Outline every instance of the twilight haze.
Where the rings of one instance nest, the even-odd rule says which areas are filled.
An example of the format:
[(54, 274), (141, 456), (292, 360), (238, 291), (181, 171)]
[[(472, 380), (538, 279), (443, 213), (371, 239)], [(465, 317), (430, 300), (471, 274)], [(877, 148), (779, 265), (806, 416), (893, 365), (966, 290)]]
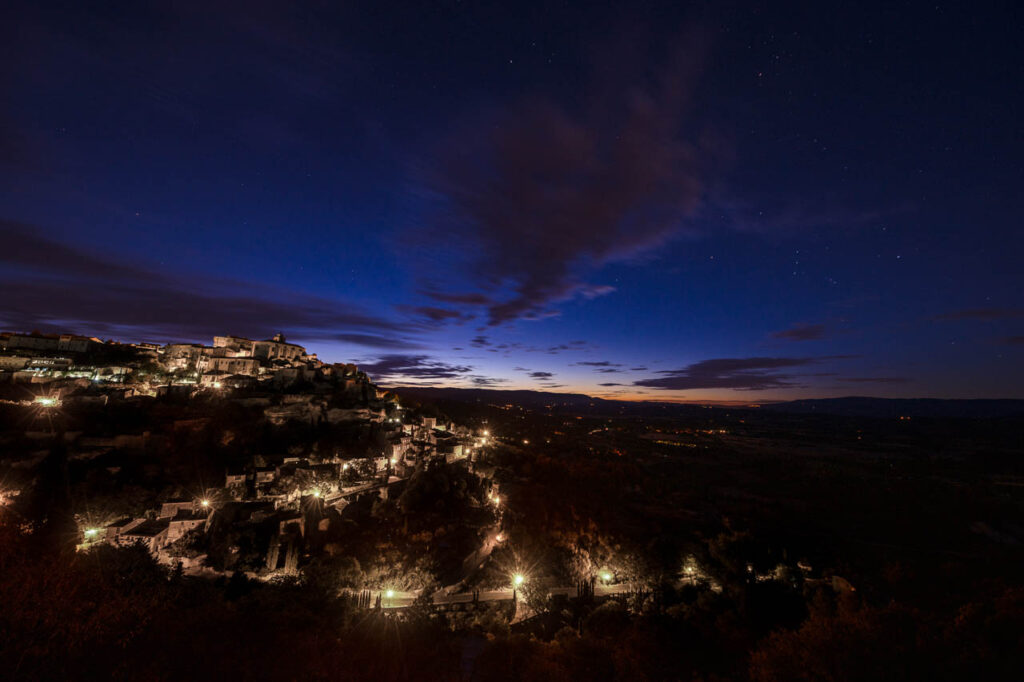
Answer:
[(1022, 96), (1021, 9), (1007, 4), (730, 3), (728, 8), (674, 2), (532, 8), (510, 3), (366, 3), (361, 7), (289, 3), (65, 3), (14, 2), (5, 6), (0, 202), (0, 330), (70, 331), (131, 341), (207, 341), (214, 333), (266, 338), (279, 331), (329, 361), (353, 361), (383, 385), (436, 385), (569, 391), (630, 399), (747, 401), (868, 394), (891, 397), (1020, 397), (1024, 370)]

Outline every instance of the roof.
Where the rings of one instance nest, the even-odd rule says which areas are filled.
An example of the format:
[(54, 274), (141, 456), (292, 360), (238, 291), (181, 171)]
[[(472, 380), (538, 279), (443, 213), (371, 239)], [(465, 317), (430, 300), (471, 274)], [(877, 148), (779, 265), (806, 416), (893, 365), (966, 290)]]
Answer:
[(169, 525), (169, 519), (154, 520), (146, 521), (138, 526), (124, 533), (125, 536), (150, 537), (154, 537), (165, 531)]
[(205, 520), (209, 518), (209, 513), (205, 511), (185, 510), (179, 509), (175, 515), (169, 521), (180, 521)]

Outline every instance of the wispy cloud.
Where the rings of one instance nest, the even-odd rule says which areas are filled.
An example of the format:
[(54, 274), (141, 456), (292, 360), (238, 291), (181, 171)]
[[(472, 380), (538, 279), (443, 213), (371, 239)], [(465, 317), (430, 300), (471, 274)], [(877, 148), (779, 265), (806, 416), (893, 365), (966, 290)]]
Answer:
[(657, 373), (662, 376), (634, 381), (632, 385), (665, 390), (687, 390), (725, 388), (739, 390), (762, 390), (780, 388), (789, 388), (799, 385), (798, 376), (782, 371), (814, 364), (822, 358), (808, 357), (792, 358), (752, 357), (748, 358), (725, 358), (704, 360), (676, 370), (664, 370)]
[(771, 337), (792, 341), (805, 341), (818, 340), (824, 337), (826, 329), (824, 324), (814, 324), (796, 323), (791, 328), (773, 333)]
[(325, 337), (326, 339), (335, 340), (371, 348), (388, 349), (392, 349), (415, 350), (421, 347), (419, 343), (396, 336), (381, 336), (369, 334), (349, 333), (332, 334)]
[(9, 221), (0, 221), (0, 289), (18, 294), (6, 297), (0, 313), (0, 326), (18, 330), (78, 330), (103, 335), (123, 335), (155, 339), (199, 339), (226, 332), (264, 338), (280, 330), (298, 338), (321, 338), (332, 333), (395, 332), (404, 330), (399, 325), (349, 301), (327, 299), (266, 287), (255, 283), (226, 280), (199, 275), (170, 275), (146, 263), (131, 264), (42, 236), (38, 228)]
[(433, 300), (483, 307), (490, 326), (520, 319), (540, 319), (557, 314), (557, 304), (576, 298), (591, 298), (611, 294), (615, 287), (588, 282), (586, 277), (603, 264), (630, 259), (645, 254), (678, 235), (700, 201), (707, 150), (683, 132), (693, 82), (699, 69), (701, 35), (694, 34), (679, 42), (693, 51), (677, 51), (663, 68), (653, 68), (647, 60), (619, 60), (613, 74), (600, 74), (588, 107), (574, 110), (549, 98), (532, 97), (502, 109), (476, 127), (464, 126), (455, 137), (445, 140), (440, 163), (425, 177), (432, 195), (439, 197), (438, 226), (448, 237), (437, 241), (465, 246), (470, 291), (427, 290)]
[(376, 361), (359, 363), (360, 369), (376, 380), (384, 382), (392, 382), (405, 379), (460, 379), (473, 372), (473, 368), (469, 366), (451, 364), (423, 355), (391, 354), (379, 357)]

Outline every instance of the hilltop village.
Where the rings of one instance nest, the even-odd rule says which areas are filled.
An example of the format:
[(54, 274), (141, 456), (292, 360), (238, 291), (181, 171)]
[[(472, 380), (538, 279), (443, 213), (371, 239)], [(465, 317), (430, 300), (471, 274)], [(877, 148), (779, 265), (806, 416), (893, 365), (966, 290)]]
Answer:
[[(456, 425), (438, 416), (411, 412), (351, 364), (326, 364), (280, 334), (262, 341), (233, 336), (216, 336), (211, 344), (121, 344), (77, 335), (0, 334), (0, 396), (7, 405), (30, 409), (35, 416), (24, 432), (5, 432), (3, 444), (16, 461), (4, 478), (3, 500), (11, 503), (53, 453), (56, 440), (70, 466), (88, 472), (72, 496), (74, 526), (80, 551), (102, 544), (145, 547), (160, 563), (197, 574), (237, 570), (262, 579), (297, 574), (300, 563), (337, 544), (346, 506), (385, 503), (417, 472), (455, 466), (473, 478), (471, 486), (484, 507), (499, 499), (490, 468), (477, 461), (489, 442), (487, 429)], [(280, 436), (270, 444), (257, 438), (246, 448), (244, 431), (266, 433), (268, 429)], [(196, 457), (196, 448), (213, 450), (197, 468), (181, 467), (183, 457)], [(217, 417), (233, 410), (225, 427)], [(144, 413), (144, 425), (127, 415)], [(494, 522), (491, 511), (481, 523)]]
[[(2, 334), (0, 349), (0, 664), (17, 679), (425, 679), (424, 671), (442, 670), (441, 679), (648, 679), (791, 680), (849, 655), (869, 665), (857, 679), (1018, 679), (1019, 671), (1021, 519), (1020, 416), (977, 419), (861, 418), (593, 400), (586, 397), (492, 391), (383, 390), (354, 365), (327, 363), (280, 335), (263, 341), (224, 335), (209, 344), (123, 344), (70, 335)], [(891, 640), (905, 643), (897, 658), (886, 658)]]

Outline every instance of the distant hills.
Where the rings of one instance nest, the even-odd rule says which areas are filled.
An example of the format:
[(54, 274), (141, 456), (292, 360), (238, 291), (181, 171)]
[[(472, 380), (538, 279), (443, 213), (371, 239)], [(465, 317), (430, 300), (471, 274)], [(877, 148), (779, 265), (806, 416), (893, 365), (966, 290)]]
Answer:
[(844, 397), (831, 399), (809, 399), (764, 405), (761, 409), (796, 414), (825, 414), (847, 416), (887, 418), (897, 418), (901, 416), (940, 418), (979, 418), (1024, 415), (1024, 400), (1008, 399), (891, 399), (868, 397)]
[(463, 388), (421, 387), (395, 387), (389, 389), (400, 395), (407, 395), (429, 400), (449, 400), (459, 402), (475, 402), (500, 405), (510, 404), (535, 409), (557, 404), (563, 407), (574, 407), (583, 408), (598, 403), (613, 403), (619, 401), (608, 401), (583, 394), (567, 393), (557, 393), (529, 390), (510, 390)]
[[(718, 407), (732, 411), (745, 409), (792, 414), (814, 414), (874, 418), (920, 417), (935, 418), (985, 418), (1024, 415), (1024, 400), (1010, 399), (894, 399), (867, 397), (845, 397), (826, 399), (808, 399), (776, 403), (763, 403), (757, 408), (731, 405)], [(433, 400), (500, 405), (512, 404), (530, 409), (550, 408), (557, 412), (574, 411), (595, 413), (662, 414), (670, 413), (679, 414), (704, 409), (700, 405), (662, 401), (615, 401), (574, 393), (556, 393), (528, 390), (510, 390), (463, 388), (419, 387), (393, 387), (394, 392), (421, 400)]]

